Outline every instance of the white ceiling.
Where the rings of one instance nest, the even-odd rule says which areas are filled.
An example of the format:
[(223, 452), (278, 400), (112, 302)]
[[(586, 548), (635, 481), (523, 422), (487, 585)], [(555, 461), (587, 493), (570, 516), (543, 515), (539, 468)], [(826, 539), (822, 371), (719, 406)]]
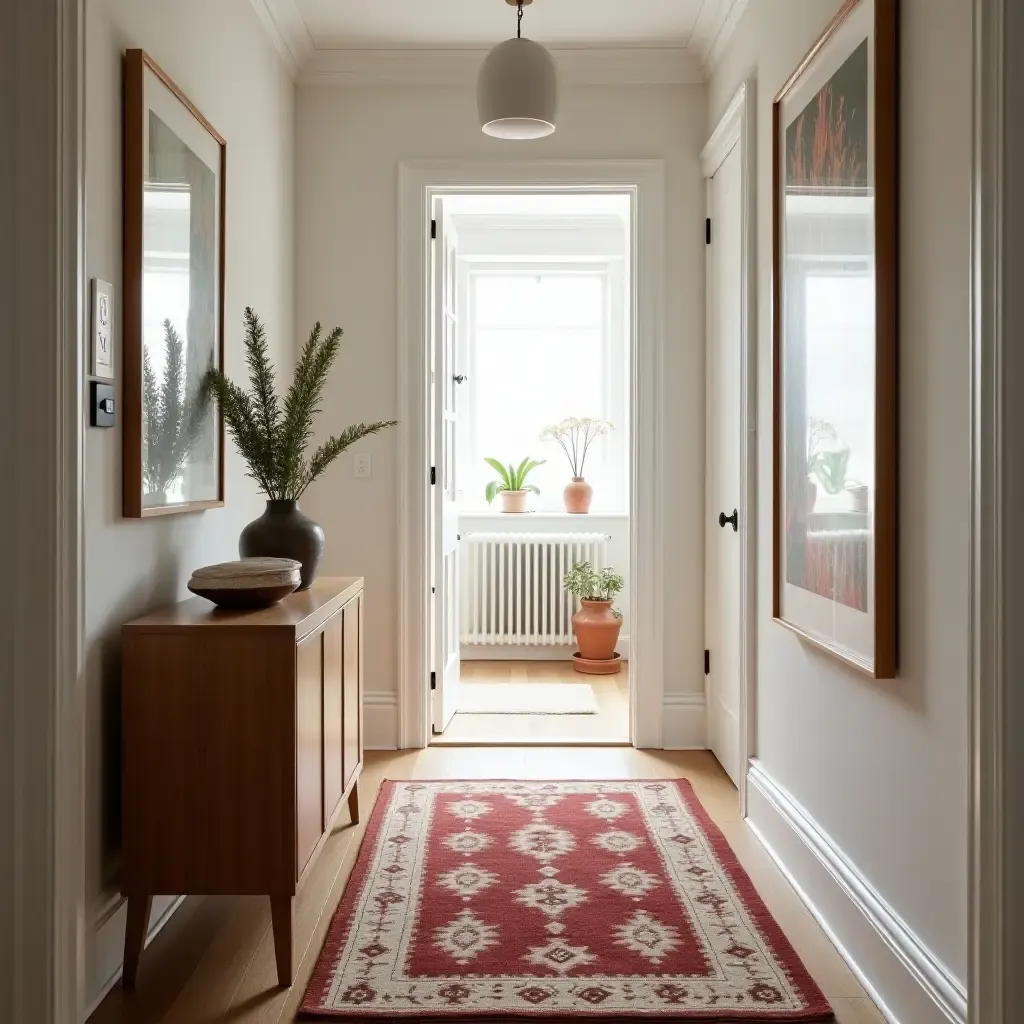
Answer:
[[(503, 0), (296, 0), (296, 5), (317, 47), (491, 46), (515, 33), (516, 11)], [(566, 45), (687, 45), (702, 9), (716, 6), (704, 0), (537, 0), (524, 9), (523, 34), (551, 46)]]
[[(446, 50), (453, 61), (468, 68), (471, 56), (453, 51), (479, 51), (481, 57), (492, 45), (515, 34), (516, 10), (504, 0), (250, 0), (291, 70), (306, 77), (370, 78), (374, 66), (384, 67), (383, 80), (395, 79), (396, 51), (415, 51), (422, 61), (407, 73), (420, 66), (437, 80), (436, 62)], [(715, 62), (748, 0), (536, 0), (524, 9), (523, 34), (567, 55), (570, 65), (583, 67), (582, 79), (592, 81), (601, 68), (610, 69), (609, 80), (699, 80)]]

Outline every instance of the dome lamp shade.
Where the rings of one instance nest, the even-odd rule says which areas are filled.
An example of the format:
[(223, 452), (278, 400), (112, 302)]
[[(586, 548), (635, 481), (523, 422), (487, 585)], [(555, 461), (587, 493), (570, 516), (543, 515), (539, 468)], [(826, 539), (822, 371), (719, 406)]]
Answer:
[[(515, 140), (542, 138), (554, 132), (557, 107), (557, 78), (555, 64), (551, 54), (541, 44), (517, 35), (500, 43), (489, 52), (480, 69), (477, 86), (478, 109), (482, 131), (494, 137)], [(518, 17), (522, 18), (522, 3), (517, 3)]]

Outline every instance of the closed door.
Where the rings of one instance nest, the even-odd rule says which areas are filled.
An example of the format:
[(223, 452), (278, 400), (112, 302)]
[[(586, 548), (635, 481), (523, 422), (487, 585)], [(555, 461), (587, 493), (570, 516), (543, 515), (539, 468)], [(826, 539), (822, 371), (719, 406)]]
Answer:
[(714, 753), (734, 782), (739, 784), (741, 633), (740, 629), (741, 561), (740, 531), (746, 528), (741, 507), (741, 317), (740, 313), (742, 241), (740, 149), (734, 147), (711, 180), (711, 241), (707, 249), (706, 455), (706, 644), (708, 651), (707, 706), (709, 741)]
[(456, 298), (457, 236), (441, 198), (435, 201), (436, 237), (433, 242), (432, 337), (432, 377), (434, 475), (432, 529), (434, 546), (433, 563), (432, 639), (434, 684), (433, 705), (433, 730), (441, 733), (450, 722), (458, 707), (460, 676), (459, 621), (458, 511), (456, 477), (456, 425), (458, 389), (463, 380), (456, 365)]

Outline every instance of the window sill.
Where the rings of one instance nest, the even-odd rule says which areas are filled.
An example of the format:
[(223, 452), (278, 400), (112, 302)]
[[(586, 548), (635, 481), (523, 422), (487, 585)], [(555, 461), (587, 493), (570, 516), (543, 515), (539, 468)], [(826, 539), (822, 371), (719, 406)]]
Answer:
[(629, 512), (614, 512), (594, 511), (584, 514), (579, 514), (560, 512), (531, 511), (523, 513), (506, 513), (494, 510), (485, 510), (477, 511), (460, 509), (458, 514), (460, 518), (511, 519), (547, 519), (570, 520), (602, 519), (629, 519)]

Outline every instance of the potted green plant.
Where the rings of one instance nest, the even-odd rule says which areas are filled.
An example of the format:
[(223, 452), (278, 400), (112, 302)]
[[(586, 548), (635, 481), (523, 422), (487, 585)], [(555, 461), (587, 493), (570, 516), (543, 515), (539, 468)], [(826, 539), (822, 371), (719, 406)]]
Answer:
[(486, 484), (485, 495), (488, 505), (492, 503), (495, 497), (500, 494), (504, 513), (526, 513), (526, 501), (528, 492), (539, 494), (539, 488), (526, 482), (527, 477), (537, 467), (544, 464), (544, 460), (535, 460), (529, 457), (523, 459), (517, 468), (511, 462), (506, 466), (496, 459), (488, 457), (484, 461), (499, 474), (499, 478)]
[(579, 600), (581, 608), (571, 617), (580, 652), (574, 658), (574, 666), (577, 671), (589, 674), (613, 674), (619, 671), (621, 659), (615, 650), (622, 624), (621, 613), (613, 608), (614, 597), (625, 587), (624, 577), (614, 568), (595, 569), (588, 561), (576, 563), (563, 579), (563, 588)]
[(190, 396), (186, 391), (186, 374), (184, 344), (168, 318), (163, 321), (165, 352), (165, 361), (162, 380), (158, 383), (147, 348), (143, 348), (143, 479), (147, 506), (166, 504), (168, 494), (182, 477), (195, 447), (211, 423), (209, 389), (205, 381), (201, 381)]
[(206, 380), (221, 408), (230, 433), (253, 478), (268, 498), (265, 513), (243, 529), (238, 542), (241, 557), (275, 556), (295, 559), (302, 564), (300, 590), (311, 586), (324, 548), (324, 529), (299, 511), (298, 500), (307, 489), (347, 449), (363, 438), (396, 424), (395, 420), (356, 424), (327, 439), (305, 458), (329, 372), (339, 350), (343, 331), (336, 327), (324, 337), (320, 323), (315, 324), (296, 365), (292, 382), (282, 402), (277, 397), (275, 374), (269, 359), (265, 330), (252, 308), (245, 308), (245, 344), (250, 390), (245, 391), (215, 368), (210, 370)]
[(560, 445), (570, 464), (572, 478), (562, 494), (566, 511), (572, 514), (588, 514), (592, 501), (593, 489), (583, 476), (587, 453), (594, 441), (608, 433), (613, 427), (608, 421), (587, 417), (569, 417), (544, 429), (540, 436), (541, 440), (554, 441)]

